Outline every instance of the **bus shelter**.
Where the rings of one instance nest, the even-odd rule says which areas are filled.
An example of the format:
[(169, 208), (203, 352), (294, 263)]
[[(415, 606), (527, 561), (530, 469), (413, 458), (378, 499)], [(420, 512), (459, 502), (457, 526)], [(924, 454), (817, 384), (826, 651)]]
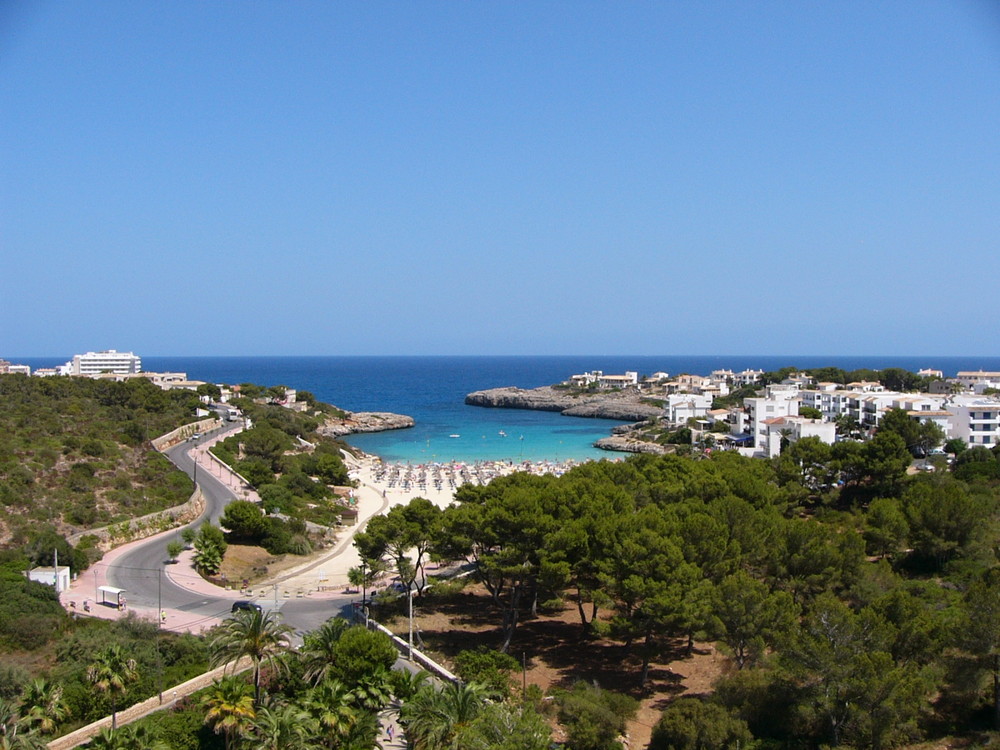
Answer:
[(121, 609), (124, 599), (123, 594), (127, 591), (124, 589), (106, 585), (98, 587), (99, 604), (115, 607)]

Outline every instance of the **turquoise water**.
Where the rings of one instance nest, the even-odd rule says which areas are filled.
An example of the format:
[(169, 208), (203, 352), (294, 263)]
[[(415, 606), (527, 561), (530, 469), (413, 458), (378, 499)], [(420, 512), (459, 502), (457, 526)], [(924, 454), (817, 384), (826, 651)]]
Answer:
[[(785, 366), (809, 367), (832, 366), (846, 369), (899, 367), (913, 371), (930, 366), (951, 375), (960, 370), (1000, 370), (1000, 358), (993, 356), (946, 357), (804, 356), (686, 356), (530, 356), (346, 357), (324, 356), (278, 357), (155, 357), (139, 352), (148, 371), (185, 371), (191, 378), (220, 383), (250, 382), (265, 385), (283, 385), (313, 392), (318, 399), (352, 411), (388, 411), (412, 416), (418, 424), (412, 429), (350, 437), (349, 441), (363, 450), (393, 461), (557, 460), (619, 457), (623, 455), (592, 448), (593, 441), (610, 434), (614, 421), (564, 417), (556, 413), (466, 407), (463, 399), (471, 391), (504, 386), (535, 387), (563, 381), (573, 374), (596, 369), (609, 373), (636, 372), (708, 373), (717, 368), (775, 370)], [(67, 358), (6, 358), (40, 368), (62, 364)]]
[(556, 413), (492, 409), (466, 406), (461, 410), (455, 410), (454, 419), (430, 423), (426, 420), (407, 430), (351, 436), (348, 441), (362, 450), (381, 456), (385, 460), (414, 462), (495, 460), (530, 461), (599, 458), (614, 458), (622, 455), (591, 447), (594, 441), (609, 434), (616, 421), (564, 417)]

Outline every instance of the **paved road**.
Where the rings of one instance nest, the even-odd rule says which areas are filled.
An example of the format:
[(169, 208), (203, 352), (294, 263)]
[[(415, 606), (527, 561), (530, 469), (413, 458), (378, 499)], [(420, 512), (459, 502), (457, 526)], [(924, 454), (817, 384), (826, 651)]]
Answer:
[[(169, 565), (166, 559), (166, 544), (173, 539), (180, 540), (180, 528), (171, 535), (161, 536), (135, 545), (119, 558), (106, 570), (108, 584), (125, 589), (129, 605), (184, 613), (186, 620), (208, 620), (229, 616), (235, 594), (228, 592), (216, 592), (191, 570)], [(206, 500), (205, 512), (191, 526), (198, 526), (206, 520), (217, 522), (227, 504), (237, 497), (236, 490), (203, 466), (198, 468), (188, 452), (232, 427), (225, 424), (216, 430), (203, 436), (197, 443), (185, 442), (170, 449), (164, 453), (173, 463), (190, 476), (195, 477)], [(314, 629), (331, 616), (339, 614), (350, 615), (352, 597), (348, 595), (329, 595), (321, 599), (260, 600), (264, 608), (281, 610), (285, 622), (300, 632)]]

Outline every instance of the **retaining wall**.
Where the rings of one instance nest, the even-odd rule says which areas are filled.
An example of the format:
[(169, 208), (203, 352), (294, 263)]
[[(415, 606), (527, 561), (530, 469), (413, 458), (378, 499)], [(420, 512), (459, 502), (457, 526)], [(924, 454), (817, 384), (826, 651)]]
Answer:
[(151, 441), (155, 449), (161, 452), (185, 440), (196, 433), (205, 432), (215, 427), (219, 422), (218, 417), (211, 417), (196, 422), (184, 425), (170, 432), (156, 438)]
[(75, 547), (85, 535), (97, 536), (99, 540), (99, 547), (106, 552), (118, 544), (125, 543), (157, 534), (174, 526), (181, 525), (197, 518), (204, 511), (205, 503), (201, 488), (197, 486), (188, 501), (180, 505), (133, 519), (104, 527), (82, 531), (67, 537), (67, 541)]

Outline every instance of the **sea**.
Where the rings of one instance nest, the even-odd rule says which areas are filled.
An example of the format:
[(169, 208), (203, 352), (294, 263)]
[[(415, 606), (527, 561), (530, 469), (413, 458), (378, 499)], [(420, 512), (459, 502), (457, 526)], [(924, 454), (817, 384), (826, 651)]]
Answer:
[[(348, 443), (388, 461), (415, 463), (488, 460), (519, 461), (558, 461), (612, 458), (621, 456), (592, 447), (595, 440), (609, 435), (616, 421), (567, 417), (555, 413), (465, 406), (463, 397), (471, 391), (506, 386), (529, 388), (561, 382), (575, 374), (598, 369), (613, 375), (635, 370), (642, 376), (655, 372), (705, 374), (721, 367), (737, 371), (749, 368), (771, 371), (791, 365), (800, 368), (831, 366), (847, 370), (898, 367), (913, 371), (925, 368), (942, 370), (947, 377), (963, 370), (1000, 371), (1000, 357), (746, 356), (607, 356), (262, 356), (216, 357), (143, 356), (144, 370), (185, 372), (192, 379), (231, 384), (250, 382), (266, 386), (279, 385), (311, 392), (320, 400), (350, 411), (387, 411), (414, 417), (414, 428), (347, 437)], [(68, 358), (7, 357), (10, 361), (27, 364), (33, 368), (61, 366)]]

